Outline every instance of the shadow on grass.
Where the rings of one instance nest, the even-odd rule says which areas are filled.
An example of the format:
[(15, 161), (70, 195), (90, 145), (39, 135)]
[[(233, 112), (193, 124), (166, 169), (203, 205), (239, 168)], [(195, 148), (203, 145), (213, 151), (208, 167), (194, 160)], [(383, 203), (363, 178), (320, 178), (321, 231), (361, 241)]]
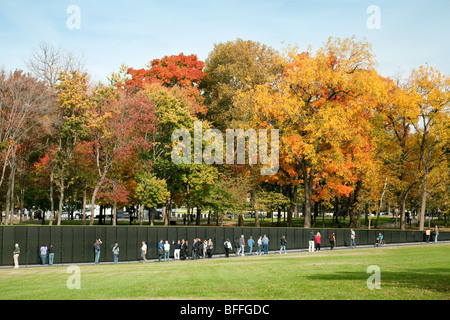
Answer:
[[(434, 291), (444, 293), (450, 293), (450, 269), (438, 268), (433, 268), (423, 269), (419, 271), (415, 270), (405, 270), (402, 272), (392, 271), (386, 270), (385, 272), (381, 266), (380, 269), (380, 278), (383, 286), (393, 286), (398, 287), (400, 286), (406, 289), (417, 289)], [(370, 277), (371, 273), (344, 271), (337, 271), (332, 273), (311, 275), (305, 277), (311, 280), (338, 281), (365, 281)]]

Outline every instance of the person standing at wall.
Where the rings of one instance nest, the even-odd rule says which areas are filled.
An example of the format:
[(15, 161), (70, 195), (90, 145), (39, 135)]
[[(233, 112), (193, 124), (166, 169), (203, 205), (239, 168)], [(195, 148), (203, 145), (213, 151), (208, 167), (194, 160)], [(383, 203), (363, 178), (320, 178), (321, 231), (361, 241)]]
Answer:
[(209, 238), (207, 244), (207, 256), (208, 258), (212, 258), (213, 243), (211, 238)]
[(278, 253), (282, 254), (283, 250), (285, 255), (286, 253), (286, 247), (287, 241), (284, 235), (283, 235), (280, 240), (280, 252)]
[(49, 266), (52, 266), (54, 261), (54, 248), (53, 244), (50, 244), (49, 248), (48, 249), (49, 262)]
[(163, 240), (160, 240), (159, 244), (158, 242), (158, 262), (161, 262), (161, 258), (164, 254), (164, 249)]
[(426, 238), (426, 242), (429, 243), (431, 235), (431, 231), (430, 228), (427, 228), (425, 232)]
[(112, 249), (112, 250), (114, 257), (114, 264), (118, 264), (119, 254), (120, 250), (117, 241)]
[(46, 260), (48, 248), (45, 244), (43, 244), (40, 249), (40, 256), (42, 264), (43, 265), (47, 264), (46, 263)]
[(99, 264), (99, 261), (101, 249), (101, 245), (102, 243), (101, 239), (97, 239), (95, 243), (94, 242), (95, 259), (95, 264)]
[(168, 241), (166, 239), (164, 246), (164, 262), (169, 261), (170, 251), (170, 245)]
[(145, 242), (146, 241), (142, 241), (142, 245), (140, 249), (141, 253), (141, 256), (143, 260), (143, 263), (146, 263), (147, 261), (146, 257), (147, 251), (147, 246)]
[(181, 249), (181, 260), (186, 260), (186, 259), (188, 256), (188, 241), (183, 239), (182, 238)]
[(316, 252), (319, 252), (321, 247), (321, 235), (318, 231), (315, 237), (316, 248), (315, 249)]
[(264, 237), (262, 239), (263, 247), (264, 251), (264, 255), (268, 255), (268, 253), (269, 239), (265, 234)]
[(20, 248), (18, 243), (15, 244), (15, 250), (14, 248), (13, 254), (14, 268), (19, 268), (19, 262)]
[(177, 243), (174, 244), (174, 260), (180, 260), (181, 245), (181, 241), (179, 240), (178, 239)]
[(313, 231), (314, 230), (310, 230), (309, 237), (309, 246), (308, 250), (309, 252), (313, 252), (314, 251), (315, 237)]
[(434, 242), (437, 243), (438, 241), (439, 232), (439, 228), (438, 225), (435, 225), (434, 232), (435, 237)]
[(356, 244), (355, 240), (356, 238), (356, 234), (354, 230), (353, 229), (352, 227), (350, 230), (351, 231), (350, 242), (350, 246), (353, 250), (353, 245), (356, 249)]
[(257, 241), (258, 248), (257, 253), (257, 255), (261, 255), (262, 241), (262, 236), (259, 236), (258, 240)]

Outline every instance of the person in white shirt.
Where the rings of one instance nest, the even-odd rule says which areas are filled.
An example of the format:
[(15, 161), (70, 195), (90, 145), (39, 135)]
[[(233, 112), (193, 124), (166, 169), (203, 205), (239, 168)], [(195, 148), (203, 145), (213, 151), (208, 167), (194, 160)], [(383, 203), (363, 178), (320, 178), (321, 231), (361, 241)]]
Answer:
[(147, 252), (147, 244), (146, 246), (145, 241), (142, 241), (141, 252), (141, 256), (142, 258), (144, 263), (147, 262), (146, 256)]
[(261, 255), (262, 240), (262, 236), (261, 235), (257, 241), (258, 246), (257, 255)]
[(164, 246), (164, 261), (169, 261), (170, 247), (170, 245), (166, 239)]

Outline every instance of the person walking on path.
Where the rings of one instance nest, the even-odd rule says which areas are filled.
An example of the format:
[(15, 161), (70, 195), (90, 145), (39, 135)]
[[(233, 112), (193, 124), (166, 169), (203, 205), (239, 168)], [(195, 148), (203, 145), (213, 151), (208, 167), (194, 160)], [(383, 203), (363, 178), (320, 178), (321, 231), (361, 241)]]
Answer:
[(356, 244), (355, 240), (356, 238), (356, 234), (354, 230), (353, 229), (352, 227), (350, 230), (351, 231), (350, 240), (350, 245), (351, 249), (353, 249), (353, 245), (356, 249)]
[(316, 245), (315, 252), (319, 252), (321, 247), (321, 236), (319, 232), (318, 231), (315, 237), (315, 243)]
[(264, 237), (262, 239), (264, 254), (264, 255), (268, 255), (268, 253), (269, 239), (265, 234)]
[(259, 236), (258, 240), (257, 241), (258, 248), (257, 253), (257, 255), (261, 255), (262, 241), (262, 236)]
[(147, 261), (146, 257), (147, 251), (147, 246), (145, 242), (146, 241), (142, 241), (142, 245), (140, 249), (141, 253), (141, 257), (142, 257), (144, 263), (148, 262)]
[(249, 255), (252, 255), (253, 247), (253, 246), (255, 242), (252, 237), (253, 236), (250, 236), (247, 242), (249, 249)]
[(170, 249), (170, 245), (168, 241), (166, 239), (164, 246), (164, 262), (169, 261)]
[(313, 252), (314, 250), (315, 237), (313, 231), (314, 230), (310, 230), (309, 239), (309, 246), (308, 250), (309, 252)]
[(225, 255), (228, 259), (229, 256), (229, 253), (232, 248), (231, 241), (230, 243), (229, 239), (225, 239), (227, 240), (224, 242)]
[(237, 236), (234, 242), (235, 252), (235, 256), (238, 257), (239, 252), (240, 248), (239, 241), (240, 241), (238, 237)]
[(49, 255), (48, 253), (49, 259), (49, 266), (52, 266), (54, 261), (54, 248), (53, 244), (50, 244), (49, 248), (48, 249)]
[(95, 243), (94, 242), (95, 258), (95, 264), (99, 264), (100, 253), (101, 251), (101, 246), (102, 242), (101, 239), (97, 239)]
[(240, 248), (238, 252), (238, 256), (240, 253), (243, 257), (244, 256), (245, 242), (244, 235), (241, 235), (241, 238), (239, 240), (239, 244)]
[(45, 244), (43, 244), (40, 249), (40, 256), (42, 264), (43, 265), (47, 264), (46, 263), (46, 260), (48, 248)]
[(329, 237), (330, 246), (330, 250), (333, 250), (335, 245), (335, 234), (333, 231)]
[(286, 247), (287, 241), (284, 235), (283, 235), (280, 240), (280, 254), (282, 254), (283, 250), (285, 255), (286, 253)]
[(120, 250), (117, 241), (112, 249), (112, 250), (114, 257), (114, 264), (118, 264), (119, 254)]
[(18, 243), (15, 244), (15, 250), (14, 248), (13, 254), (14, 268), (19, 268), (19, 262), (20, 248)]

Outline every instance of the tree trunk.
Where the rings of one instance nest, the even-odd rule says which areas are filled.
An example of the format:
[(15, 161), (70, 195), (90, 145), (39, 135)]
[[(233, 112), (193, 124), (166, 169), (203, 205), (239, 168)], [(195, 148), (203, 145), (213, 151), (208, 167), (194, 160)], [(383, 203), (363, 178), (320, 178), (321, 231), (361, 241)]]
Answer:
[(260, 227), (259, 217), (258, 212), (257, 204), (256, 185), (254, 173), (253, 165), (250, 165), (250, 169), (252, 178), (252, 207), (255, 214), (255, 227)]
[[(54, 215), (55, 214), (54, 207), (54, 173), (53, 166), (51, 166), (50, 177), (50, 201), (51, 209), (50, 207), (51, 213), (49, 222), (49, 226), (51, 226), (53, 225)], [(34, 218), (34, 214), (32, 214), (32, 221)]]
[(311, 167), (308, 174), (305, 162), (304, 164), (303, 162), (303, 170), (304, 192), (304, 201), (305, 199), (304, 208), (304, 228), (310, 228), (311, 226), (311, 204), (313, 188), (314, 171), (314, 167)]
[(112, 221), (112, 225), (115, 226), (117, 225), (117, 201), (114, 201), (113, 210)]
[(200, 226), (201, 224), (201, 208), (197, 205), (196, 221), (196, 225)]
[(144, 210), (144, 206), (141, 202), (141, 204), (139, 204), (139, 212), (138, 210), (139, 214), (138, 212), (139, 220), (139, 225), (143, 225), (143, 218)]
[(57, 214), (56, 213), (57, 219), (57, 226), (60, 226), (61, 224), (62, 209), (63, 211), (64, 195), (65, 188), (64, 183), (64, 169), (62, 169), (62, 173), (60, 179), (60, 185), (59, 187), (60, 191), (59, 208)]
[(422, 189), (421, 202), (421, 209), (419, 217), (419, 230), (422, 231), (424, 230), (425, 214), (426, 210), (426, 206), (428, 181), (428, 177), (427, 172), (424, 177), (423, 185)]
[[(86, 225), (86, 209), (87, 193), (87, 189), (86, 186), (83, 192), (83, 209), (82, 214), (83, 216), (82, 221), (82, 225)], [(91, 213), (92, 215), (92, 211), (91, 209)]]

